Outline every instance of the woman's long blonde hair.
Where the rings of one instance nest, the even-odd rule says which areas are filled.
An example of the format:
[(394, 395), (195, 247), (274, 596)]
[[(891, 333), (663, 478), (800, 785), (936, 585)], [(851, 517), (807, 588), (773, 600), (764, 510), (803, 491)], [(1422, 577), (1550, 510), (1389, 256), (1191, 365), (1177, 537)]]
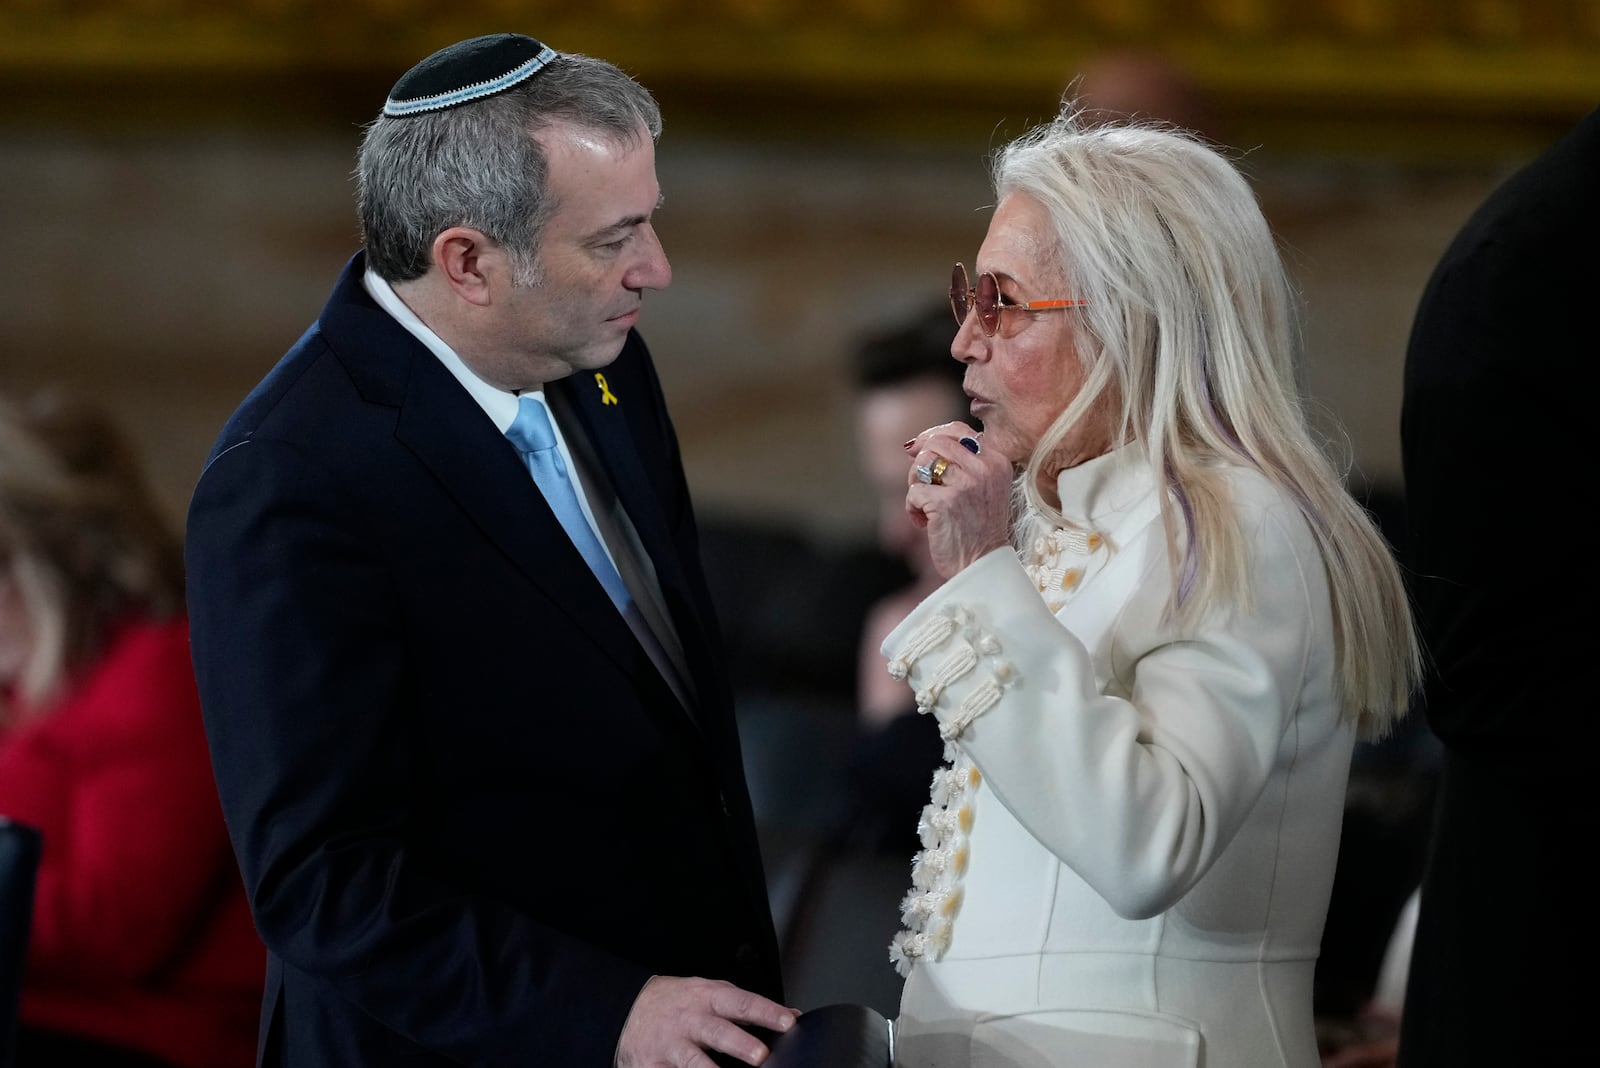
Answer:
[(1290, 286), (1275, 240), (1246, 179), (1228, 159), (1197, 136), (1157, 123), (1088, 124), (1070, 100), (1055, 119), (1004, 147), (993, 161), (996, 196), (1025, 195), (1045, 207), (1055, 226), (1056, 263), (1068, 292), (1085, 299), (1075, 356), (1085, 365), (1086, 385), (1037, 446), (1019, 482), (1031, 508), (1051, 521), (1063, 521), (1037, 490), (1047, 459), (1075, 422), (1110, 402), (1116, 439), (1143, 442), (1156, 479), (1170, 488), (1161, 505), (1174, 579), (1169, 615), (1193, 622), (1208, 606), (1249, 604), (1244, 540), (1231, 511), (1226, 464), (1253, 467), (1286, 492), (1302, 510), (1321, 550), (1330, 586), (1342, 706), (1367, 738), (1379, 737), (1405, 711), (1420, 674), (1421, 658), (1405, 588), (1392, 551), (1312, 435), (1295, 380), (1299, 341)]

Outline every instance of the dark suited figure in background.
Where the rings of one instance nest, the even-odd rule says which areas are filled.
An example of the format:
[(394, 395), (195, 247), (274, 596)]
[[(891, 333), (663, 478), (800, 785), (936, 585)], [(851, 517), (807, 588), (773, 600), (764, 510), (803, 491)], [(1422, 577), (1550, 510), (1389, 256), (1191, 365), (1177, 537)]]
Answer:
[[(644, 291), (665, 288), (672, 275), (651, 221), (660, 198), (653, 157), (661, 120), (652, 96), (614, 66), (510, 34), (461, 41), (408, 71), (364, 136), (358, 168), (364, 249), (348, 263), (319, 319), (229, 418), (190, 505), (188, 550), (194, 657), (218, 785), (257, 923), (270, 952), (260, 1062), (297, 1068), (474, 1065), (608, 1066), (711, 1065), (710, 1050), (756, 1065), (767, 1053), (760, 1031), (788, 1029), (778, 959), (733, 716), (677, 442), (649, 354), (634, 328)], [(547, 482), (550, 448), (582, 502)]]
[(1591, 1011), (1597, 983), (1561, 926), (1592, 911), (1588, 884), (1572, 874), (1575, 860), (1597, 837), (1590, 746), (1584, 743), (1595, 704), (1593, 677), (1586, 666), (1600, 646), (1595, 526), (1583, 514), (1582, 471), (1592, 463), (1600, 370), (1594, 307), (1600, 284), (1600, 114), (1598, 109), (1489, 197), (1448, 248), (1422, 296), (1407, 355), (1402, 429), (1409, 563), (1419, 621), (1432, 659), (1423, 694), (1428, 722), (1444, 746), (1436, 818), (1422, 889), (1401, 1030), (1400, 1064), (1406, 1067), (1572, 1063), (1568, 1055), (1593, 1049)]

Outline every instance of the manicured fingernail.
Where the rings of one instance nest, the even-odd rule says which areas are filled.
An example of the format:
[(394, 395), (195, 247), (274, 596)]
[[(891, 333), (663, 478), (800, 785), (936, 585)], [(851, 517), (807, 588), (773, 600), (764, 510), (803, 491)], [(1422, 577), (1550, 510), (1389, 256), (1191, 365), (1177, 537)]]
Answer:
[(907, 440), (903, 445), (903, 450), (910, 451), (915, 444), (915, 439)]
[(969, 451), (974, 454), (979, 454), (981, 446), (979, 442), (975, 438), (968, 436), (964, 436), (959, 439), (959, 443)]

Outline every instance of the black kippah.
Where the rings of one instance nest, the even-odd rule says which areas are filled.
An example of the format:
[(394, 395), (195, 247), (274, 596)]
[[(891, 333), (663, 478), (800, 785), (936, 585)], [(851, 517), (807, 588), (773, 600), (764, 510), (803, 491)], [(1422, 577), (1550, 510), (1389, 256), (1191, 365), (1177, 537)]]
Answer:
[(521, 34), (501, 33), (468, 39), (439, 50), (415, 65), (395, 83), (383, 108), (384, 116), (401, 117), (439, 110), (481, 99), (509, 89), (535, 74), (561, 54), (537, 40)]

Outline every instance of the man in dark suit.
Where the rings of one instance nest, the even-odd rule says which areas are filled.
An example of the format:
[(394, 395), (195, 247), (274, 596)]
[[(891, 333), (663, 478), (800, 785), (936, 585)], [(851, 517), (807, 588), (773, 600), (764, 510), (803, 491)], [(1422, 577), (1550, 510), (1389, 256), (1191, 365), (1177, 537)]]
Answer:
[[(650, 220), (660, 198), (653, 157), (661, 119), (651, 95), (612, 65), (508, 33), (461, 42), (426, 59), (400, 80), (363, 140), (358, 171), (364, 249), (350, 261), (317, 321), (236, 410), (219, 437), (191, 502), (187, 540), (194, 655), (218, 785), (257, 923), (270, 953), (259, 1062), (296, 1068), (426, 1065), (659, 1066), (762, 1061), (770, 1034), (790, 1027), (731, 705), (679, 450), (649, 354), (634, 328), (644, 291), (666, 287), (672, 274)], [(553, 447), (579, 499), (541, 479), (532, 454)], [(530, 417), (545, 427), (542, 446), (518, 431)]]
[(1428, 722), (1444, 746), (1434, 828), (1424, 875), (1401, 1027), (1399, 1063), (1407, 1067), (1575, 1063), (1593, 1054), (1588, 1017), (1597, 985), (1574, 942), (1593, 910), (1586, 882), (1572, 874), (1595, 839), (1596, 817), (1588, 727), (1596, 703), (1588, 666), (1600, 645), (1596, 526), (1587, 517), (1600, 375), (1595, 306), (1600, 283), (1600, 109), (1492, 193), (1464, 226), (1434, 271), (1416, 315), (1406, 363), (1402, 431), (1407, 518), (1407, 562), (1430, 662), (1423, 695)]

